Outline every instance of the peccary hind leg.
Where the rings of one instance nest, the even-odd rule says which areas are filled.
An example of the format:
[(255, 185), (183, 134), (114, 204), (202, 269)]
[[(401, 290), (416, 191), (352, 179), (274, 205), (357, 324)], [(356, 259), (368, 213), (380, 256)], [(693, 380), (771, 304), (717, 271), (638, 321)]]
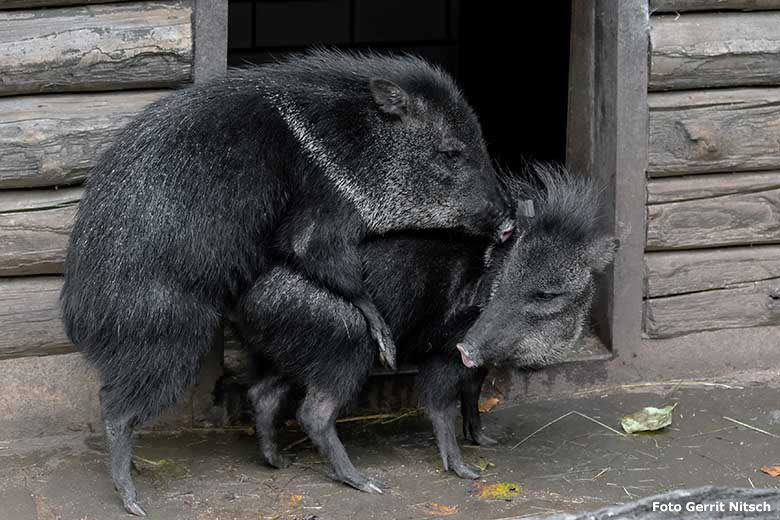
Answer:
[(497, 441), (485, 434), (482, 430), (482, 425), (479, 407), (479, 401), (482, 385), (489, 370), (482, 368), (473, 370), (470, 370), (468, 375), (464, 379), (461, 386), (461, 413), (463, 421), (463, 433), (465, 438), (470, 440), (477, 445), (488, 446), (497, 444)]
[(128, 417), (116, 419), (108, 416), (105, 404), (105, 391), (101, 389), (100, 394), (105, 436), (109, 457), (109, 469), (113, 483), (122, 501), (124, 508), (128, 513), (138, 516), (146, 516), (144, 509), (136, 502), (137, 498), (136, 490), (131, 473), (132, 461), (132, 433), (134, 420)]
[(269, 376), (252, 386), (247, 394), (254, 408), (256, 425), (256, 434), (260, 450), (267, 464), (276, 468), (287, 468), (290, 463), (289, 459), (280, 453), (276, 441), (275, 420), (279, 410), (290, 390), (290, 385), (279, 376)]
[(328, 460), (334, 470), (336, 479), (341, 481), (359, 490), (367, 492), (383, 493), (383, 484), (360, 474), (352, 464), (337, 434), (335, 427), (337, 416), (343, 404), (335, 397), (326, 392), (312, 386), (308, 389), (305, 397), (298, 410), (298, 419), (304, 430), (315, 445), (322, 456)]

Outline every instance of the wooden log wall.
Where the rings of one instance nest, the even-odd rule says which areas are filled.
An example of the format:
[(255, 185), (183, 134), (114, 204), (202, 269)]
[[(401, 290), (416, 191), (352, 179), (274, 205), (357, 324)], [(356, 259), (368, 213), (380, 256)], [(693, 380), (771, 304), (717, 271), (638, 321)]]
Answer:
[(44, 7), (56, 7), (72, 5), (86, 5), (106, 3), (115, 3), (131, 1), (133, 0), (3, 0), (0, 4), (0, 10), (21, 9), (28, 9)]
[[(169, 92), (168, 87), (179, 86), (224, 70), (226, 38), (224, 20), (226, 3), (221, 0), (3, 0), (0, 4), (0, 331), (0, 358), (60, 353), (73, 350), (62, 329), (58, 299), (67, 240), (82, 192), (79, 184), (86, 178), (98, 154), (112, 142), (121, 128), (142, 110)], [(199, 57), (204, 64), (195, 66), (195, 26), (203, 27), (200, 47), (213, 55)]]
[(192, 76), (192, 7), (190, 3), (179, 1), (150, 1), (52, 9), (35, 9), (0, 12), (0, 78), (0, 95), (47, 92), (106, 90), (168, 86), (190, 80)]
[(647, 193), (644, 335), (649, 338), (663, 338), (707, 330), (759, 326), (780, 325), (780, 120), (780, 0), (651, 0), (651, 43), (648, 105), (650, 110)]
[(164, 95), (166, 90), (141, 90), (115, 93), (38, 95), (0, 98), (0, 189), (42, 187), (77, 183), (84, 179), (98, 154), (111, 143), (120, 129), (144, 108)]

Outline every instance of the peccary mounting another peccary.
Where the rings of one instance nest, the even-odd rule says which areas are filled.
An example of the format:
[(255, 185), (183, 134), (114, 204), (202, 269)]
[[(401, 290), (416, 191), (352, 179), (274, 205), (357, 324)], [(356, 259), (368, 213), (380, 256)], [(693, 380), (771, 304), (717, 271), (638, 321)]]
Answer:
[[(554, 363), (576, 344), (589, 323), (589, 313), (594, 292), (594, 275), (607, 267), (614, 255), (618, 240), (600, 230), (598, 215), (600, 208), (598, 193), (590, 179), (571, 175), (557, 166), (536, 164), (531, 172), (539, 181), (526, 184), (507, 180), (513, 200), (532, 199), (537, 214), (531, 219), (518, 218), (516, 234), (503, 244), (438, 233), (407, 233), (370, 240), (359, 247), (368, 290), (390, 327), (404, 357), (419, 364), (418, 386), (421, 403), (430, 415), (444, 466), (465, 478), (478, 478), (480, 471), (462, 460), (453, 424), (460, 401), (464, 435), (477, 444), (494, 443), (482, 430), (477, 403), (488, 366), (538, 367)], [(349, 459), (334, 427), (339, 412), (353, 399), (368, 375), (376, 355), (365, 322), (352, 305), (312, 282), (290, 266), (278, 265), (260, 279), (240, 301), (237, 314), (243, 343), (252, 354), (257, 383), (248, 391), (255, 410), (258, 442), (266, 463), (279, 468), (289, 463), (279, 452), (275, 440), (274, 421), (285, 398), (300, 399), (296, 415), (305, 432), (332, 466), (337, 479), (366, 492), (381, 492), (383, 484), (359, 474)]]
[(478, 120), (449, 76), (418, 59), (315, 51), (279, 64), (230, 71), (226, 77), (177, 92), (152, 105), (128, 125), (98, 161), (87, 183), (70, 240), (61, 301), (66, 332), (99, 373), (101, 409), (108, 443), (113, 481), (128, 511), (143, 516), (130, 473), (132, 429), (176, 402), (194, 379), (215, 338), (226, 307), (275, 263), (284, 261), (357, 313), (389, 366), (394, 364), (395, 349), (386, 323), (364, 288), (357, 244), (367, 236), (399, 230), (456, 229), (477, 235), (511, 234), (510, 207), (501, 191), (485, 148)]

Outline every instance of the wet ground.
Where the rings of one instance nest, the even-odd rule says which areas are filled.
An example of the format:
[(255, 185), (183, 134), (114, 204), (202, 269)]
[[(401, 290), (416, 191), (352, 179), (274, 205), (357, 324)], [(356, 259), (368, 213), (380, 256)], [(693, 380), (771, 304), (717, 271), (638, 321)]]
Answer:
[[(780, 465), (780, 436), (780, 390), (769, 386), (699, 385), (636, 386), (607, 389), (568, 398), (498, 407), (484, 416), (487, 433), (500, 441), (499, 447), (462, 447), (467, 460), (487, 467), (481, 480), (473, 483), (443, 472), (426, 419), (412, 415), (356, 420), (340, 424), (340, 433), (356, 467), (388, 485), (385, 495), (363, 494), (329, 480), (327, 466), (295, 427), (288, 427), (282, 440), (296, 461), (286, 470), (272, 470), (260, 464), (251, 434), (243, 431), (213, 431), (141, 435), (136, 444), (140, 500), (152, 518), (171, 520), (364, 519), (387, 520), (437, 518), (490, 520), (520, 518), (562, 511), (584, 511), (674, 489), (711, 484), (742, 487), (780, 487), (780, 479), (760, 472), (762, 465)], [(1, 520), (126, 519), (105, 472), (101, 436), (76, 434), (64, 437), (0, 441), (0, 516)], [(672, 426), (658, 433), (621, 437), (604, 426), (620, 430), (620, 416), (646, 406), (657, 406), (678, 402)], [(571, 411), (577, 412), (548, 425)]]

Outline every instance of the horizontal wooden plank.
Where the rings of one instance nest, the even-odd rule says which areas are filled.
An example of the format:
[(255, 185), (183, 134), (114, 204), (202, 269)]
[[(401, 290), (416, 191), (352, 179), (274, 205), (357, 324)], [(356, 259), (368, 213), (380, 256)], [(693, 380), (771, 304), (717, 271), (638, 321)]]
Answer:
[(125, 2), (130, 0), (3, 0), (0, 3), (0, 10), (7, 9), (22, 9), (48, 7), (57, 7), (71, 5), (80, 5), (93, 4), (108, 3)]
[(780, 188), (761, 191), (735, 194), (703, 199), (647, 206), (647, 250), (682, 249), (700, 248), (731, 245), (742, 245), (780, 242)]
[(65, 8), (0, 12), (0, 95), (29, 93), (159, 87), (190, 81), (192, 77), (193, 46), (192, 33), (192, 5), (187, 1), (152, 1)]
[(66, 188), (58, 190), (12, 190), (0, 191), (0, 276), (51, 274), (61, 273), (69, 236), (82, 190), (78, 188)]
[(651, 19), (651, 63), (649, 81), (649, 90), (674, 90), (718, 87), (768, 85), (780, 83), (780, 12), (762, 12), (758, 13), (719, 13), (656, 16)]
[(662, 338), (709, 330), (776, 325), (780, 325), (780, 279), (775, 279), (745, 284), (726, 289), (706, 291), (682, 295), (648, 299), (645, 303), (644, 334), (650, 338)]
[(0, 214), (6, 213), (30, 211), (31, 210), (55, 208), (74, 203), (78, 203), (82, 196), (83, 192), (83, 187), (65, 187), (45, 190), (8, 190), (0, 191)]
[(780, 245), (720, 248), (694, 251), (654, 252), (645, 254), (645, 265), (646, 297), (655, 297), (682, 294), (730, 287), (739, 284), (776, 278), (780, 278)]
[(651, 12), (675, 12), (698, 11), (725, 10), (743, 10), (747, 11), (756, 10), (769, 10), (780, 9), (780, 0), (650, 0), (650, 4)]
[(0, 98), (0, 188), (22, 188), (74, 183), (85, 178), (97, 155), (110, 144), (122, 127), (147, 106), (161, 98), (168, 90), (83, 95), (73, 94)]
[(0, 278), (0, 299), (3, 303), (0, 307), (0, 359), (5, 358), (28, 356), (37, 356), (69, 352), (75, 349), (66, 337), (60, 317), (59, 296), (63, 279), (58, 276), (37, 277)]
[(646, 184), (648, 204), (655, 204), (700, 199), (731, 194), (780, 188), (780, 172), (718, 174), (689, 176), (650, 179)]
[(687, 174), (780, 169), (780, 142), (777, 137), (780, 133), (780, 88), (759, 89), (716, 89), (704, 91), (653, 93), (648, 96), (650, 112), (648, 162), (648, 174), (652, 177), (671, 176)]

